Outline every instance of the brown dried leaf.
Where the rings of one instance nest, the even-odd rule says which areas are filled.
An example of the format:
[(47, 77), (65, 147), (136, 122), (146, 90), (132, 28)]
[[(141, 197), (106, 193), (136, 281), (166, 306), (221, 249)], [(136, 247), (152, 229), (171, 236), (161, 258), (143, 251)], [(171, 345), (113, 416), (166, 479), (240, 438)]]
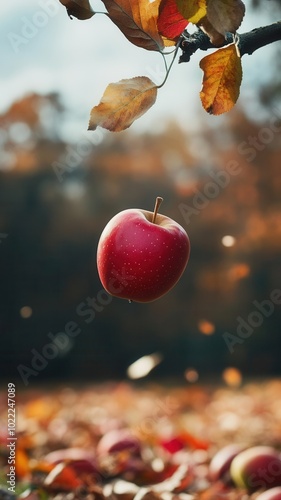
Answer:
[(61, 4), (65, 6), (68, 14), (70, 17), (73, 16), (81, 20), (89, 19), (90, 18), (94, 15), (94, 11), (92, 9), (90, 5), (89, 0), (59, 0)]
[(208, 0), (207, 15), (208, 19), (212, 25), (215, 30), (225, 36), (226, 32), (235, 33), (241, 24), (245, 13), (245, 6), (242, 0)]
[(103, 0), (108, 12), (110, 18), (123, 33), (128, 40), (135, 45), (146, 49), (147, 50), (161, 51), (164, 47), (163, 41), (158, 31), (157, 23), (159, 4), (160, 0), (155, 0), (151, 3), (150, 0)]
[(216, 30), (210, 22), (207, 16), (203, 17), (198, 24), (198, 25), (209, 37), (211, 42), (214, 46), (215, 47), (219, 47), (224, 45), (225, 43), (225, 39), (223, 35)]
[(232, 44), (224, 48), (218, 50), (202, 59), (200, 63), (200, 67), (204, 71), (203, 86), (200, 95), (201, 101), (204, 108), (210, 114), (218, 115), (228, 111), (232, 108), (238, 99), (242, 77), (242, 70), (241, 59), (237, 52), (235, 44)]
[(88, 130), (95, 130), (98, 125), (111, 131), (122, 131), (129, 127), (134, 121), (145, 113), (155, 102), (157, 95), (157, 86), (147, 77), (137, 77), (129, 79), (124, 79), (116, 83), (112, 83), (108, 85), (98, 106), (94, 107), (91, 112)]

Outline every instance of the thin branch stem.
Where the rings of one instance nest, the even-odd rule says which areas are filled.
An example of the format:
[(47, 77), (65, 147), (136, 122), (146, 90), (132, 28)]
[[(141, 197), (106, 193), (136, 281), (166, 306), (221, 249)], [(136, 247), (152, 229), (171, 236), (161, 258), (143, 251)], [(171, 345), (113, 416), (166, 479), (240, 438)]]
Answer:
[[(239, 42), (238, 46), (241, 56), (248, 54), (250, 55), (257, 50), (271, 43), (281, 40), (281, 21), (277, 22), (267, 26), (257, 28), (249, 32), (239, 35)], [(211, 42), (209, 37), (200, 29), (199, 29), (192, 35), (185, 31), (181, 38), (180, 47), (183, 51), (178, 62), (189, 62), (190, 58), (198, 49), (206, 51), (210, 49), (217, 48)], [(226, 36), (225, 45), (233, 42), (233, 35), (229, 33)]]
[(164, 62), (166, 73), (167, 75), (168, 71), (168, 68), (166, 58), (164, 53), (162, 51), (161, 54)]
[[(171, 62), (168, 68), (167, 70), (167, 68), (166, 59), (165, 62), (166, 70), (166, 74), (164, 79), (162, 83), (156, 87), (159, 89), (162, 87), (163, 87), (167, 80), (170, 72), (171, 70), (177, 55), (180, 44), (178, 43), (174, 52), (174, 54)], [(163, 53), (162, 55), (164, 55)], [(165, 57), (164, 58), (165, 60)]]

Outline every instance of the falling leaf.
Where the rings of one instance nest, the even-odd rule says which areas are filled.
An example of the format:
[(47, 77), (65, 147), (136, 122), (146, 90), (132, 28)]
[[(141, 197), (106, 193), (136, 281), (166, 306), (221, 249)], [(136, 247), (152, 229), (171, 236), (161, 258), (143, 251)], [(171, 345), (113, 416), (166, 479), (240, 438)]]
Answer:
[(153, 368), (157, 366), (162, 360), (162, 355), (157, 353), (154, 354), (145, 356), (144, 356), (140, 358), (129, 366), (127, 370), (127, 374), (129, 378), (133, 379), (137, 379), (142, 378), (149, 374)]
[(241, 24), (245, 13), (245, 6), (242, 0), (208, 0), (207, 15), (208, 19), (212, 25), (215, 30), (225, 36), (226, 32), (235, 33)]
[(94, 15), (94, 11), (92, 10), (90, 5), (89, 0), (59, 0), (61, 4), (65, 6), (67, 10), (67, 12), (70, 17), (73, 16), (81, 20), (89, 19), (90, 18)]
[(103, 0), (110, 18), (123, 33), (130, 42), (139, 47), (141, 47), (147, 50), (160, 51), (164, 48), (164, 43), (158, 31), (157, 24), (159, 1), (161, 0), (156, 0), (152, 2), (149, 0)]
[(88, 130), (95, 130), (98, 125), (111, 131), (122, 131), (129, 127), (134, 121), (145, 113), (155, 102), (157, 95), (157, 86), (147, 77), (137, 77), (129, 79), (124, 79), (116, 83), (112, 83), (108, 85), (98, 106), (94, 107), (91, 112)]
[(169, 39), (173, 40), (177, 39), (179, 35), (183, 32), (189, 22), (182, 16), (183, 15), (179, 12), (176, 0), (162, 0), (159, 8), (158, 27), (159, 33)]
[(207, 9), (206, 4), (206, 0), (188, 0), (190, 1), (182, 0), (176, 0), (176, 3), (179, 11), (185, 19), (194, 24), (196, 24), (206, 15)]
[(238, 99), (240, 87), (242, 79), (242, 70), (241, 59), (238, 54), (235, 44), (232, 44), (211, 54), (202, 59), (200, 63), (200, 67), (204, 71), (203, 86), (200, 95), (203, 107), (208, 113), (216, 115), (229, 111), (234, 105)]

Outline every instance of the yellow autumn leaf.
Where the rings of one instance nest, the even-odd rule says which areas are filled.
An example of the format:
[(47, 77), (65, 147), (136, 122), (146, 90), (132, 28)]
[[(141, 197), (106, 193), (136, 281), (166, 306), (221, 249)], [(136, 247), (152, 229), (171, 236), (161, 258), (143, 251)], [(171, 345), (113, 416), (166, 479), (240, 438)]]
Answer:
[(241, 24), (245, 13), (245, 6), (242, 0), (208, 0), (207, 13), (208, 20), (209, 20), (215, 30), (223, 35), (224, 35), (228, 32), (235, 33)]
[(242, 77), (242, 69), (241, 60), (234, 43), (203, 58), (200, 63), (200, 67), (204, 72), (202, 89), (200, 93), (201, 102), (205, 110), (211, 114), (218, 115), (228, 111), (232, 108), (238, 99)]
[(185, 19), (194, 24), (196, 24), (207, 14), (206, 0), (176, 0), (176, 3), (179, 11), (184, 18)]
[(144, 76), (128, 79), (124, 79), (116, 83), (109, 84), (106, 89), (99, 104), (93, 108), (90, 115), (89, 130), (95, 130), (98, 125), (111, 131), (122, 131), (129, 127), (134, 121), (145, 113), (155, 102), (157, 95), (157, 87), (149, 78)]

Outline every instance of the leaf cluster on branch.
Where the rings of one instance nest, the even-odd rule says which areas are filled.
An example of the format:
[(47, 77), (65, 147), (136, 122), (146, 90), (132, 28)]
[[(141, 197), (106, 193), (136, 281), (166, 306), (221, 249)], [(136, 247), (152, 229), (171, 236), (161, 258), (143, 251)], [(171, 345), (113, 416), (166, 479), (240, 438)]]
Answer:
[[(102, 0), (106, 9), (104, 13), (123, 33), (130, 43), (147, 50), (159, 52), (163, 58), (167, 74), (161, 84), (157, 86), (148, 76), (140, 76), (109, 84), (106, 89), (99, 104), (91, 110), (89, 125), (89, 130), (95, 130), (98, 125), (111, 131), (121, 131), (127, 128), (150, 108), (156, 100), (158, 91), (165, 83), (179, 50), (183, 50), (178, 62), (188, 62), (192, 54), (198, 49), (205, 50), (216, 47), (215, 51), (201, 59), (200, 67), (203, 71), (203, 80), (200, 96), (203, 107), (210, 114), (218, 115), (230, 110), (238, 100), (242, 78), (242, 68), (241, 57), (246, 53), (250, 54), (262, 46), (281, 39), (281, 21), (239, 36), (237, 32), (245, 13), (245, 6), (242, 0)], [(81, 20), (91, 19), (95, 14), (88, 0), (58, 0), (65, 6), (70, 17), (74, 16)], [(199, 30), (191, 36), (186, 29), (189, 23), (196, 25)], [(171, 47), (174, 54), (169, 67), (166, 60), (167, 50), (171, 53)]]

